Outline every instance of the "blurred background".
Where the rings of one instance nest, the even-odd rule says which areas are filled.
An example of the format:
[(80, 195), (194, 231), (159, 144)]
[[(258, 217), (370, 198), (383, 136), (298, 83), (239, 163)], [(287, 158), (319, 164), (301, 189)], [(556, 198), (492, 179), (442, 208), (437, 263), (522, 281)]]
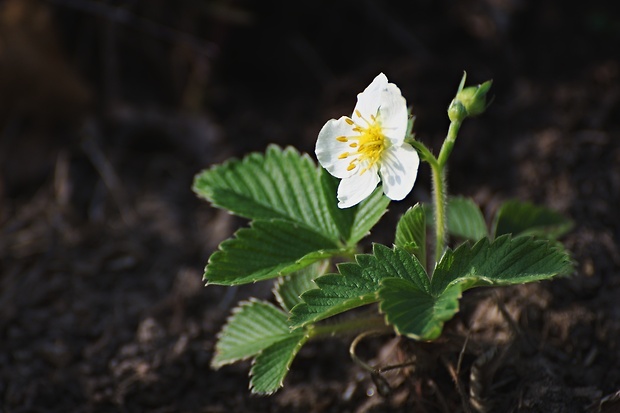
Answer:
[[(399, 86), (416, 115), (415, 136), (437, 152), (449, 124), (445, 111), (465, 70), (470, 85), (493, 79), (493, 104), (483, 116), (465, 123), (451, 161), (450, 192), (473, 197), (489, 216), (499, 203), (513, 196), (555, 208), (576, 220), (575, 229), (565, 242), (578, 261), (576, 277), (512, 291), (506, 303), (539, 341), (553, 350), (543, 353), (548, 372), (512, 370), (508, 388), (493, 388), (493, 396), (514, 407), (515, 388), (521, 389), (519, 411), (570, 412), (600, 406), (603, 397), (620, 389), (618, 248), (620, 191), (620, 4), (610, 0), (575, 2), (547, 0), (280, 1), (216, 0), (2, 0), (0, 8), (0, 410), (10, 412), (137, 411), (177, 412), (404, 411), (460, 411), (460, 398), (448, 376), (438, 371), (400, 383), (400, 398), (367, 397), (373, 384), (349, 362), (346, 344), (332, 342), (306, 348), (294, 365), (285, 389), (269, 399), (248, 396), (247, 364), (213, 371), (209, 367), (215, 336), (235, 302), (249, 294), (268, 297), (269, 286), (251, 286), (232, 289), (201, 285), (202, 269), (210, 254), (244, 222), (212, 208), (191, 193), (192, 176), (210, 165), (264, 149), (270, 142), (313, 154), (316, 135), (326, 120), (351, 113), (357, 95), (381, 71)], [(397, 216), (413, 203), (429, 199), (428, 170), (422, 165), (417, 186), (405, 201), (393, 204), (371, 240), (391, 245)], [(471, 326), (476, 304), (464, 302), (461, 324)], [(544, 398), (534, 388), (547, 389)]]

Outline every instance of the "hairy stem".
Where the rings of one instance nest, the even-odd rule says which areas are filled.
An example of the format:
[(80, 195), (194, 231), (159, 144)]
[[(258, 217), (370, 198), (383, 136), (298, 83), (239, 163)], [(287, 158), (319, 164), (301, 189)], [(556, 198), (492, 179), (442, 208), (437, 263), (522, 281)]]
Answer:
[[(447, 242), (446, 235), (447, 230), (446, 207), (446, 186), (444, 168), (437, 165), (432, 165), (433, 204), (435, 223), (435, 263), (437, 263), (441, 257), (445, 248)], [(430, 275), (432, 272), (428, 271)]]
[(451, 153), (459, 130), (461, 125), (461, 121), (452, 121), (449, 127), (448, 133), (435, 163), (430, 163), (432, 171), (433, 197), (435, 224), (435, 263), (437, 263), (441, 257), (447, 244), (447, 219), (446, 210), (447, 198), (446, 163)]
[(440, 167), (443, 170), (451, 153), (462, 122), (460, 121), (451, 121), (448, 132), (441, 149), (437, 159)]

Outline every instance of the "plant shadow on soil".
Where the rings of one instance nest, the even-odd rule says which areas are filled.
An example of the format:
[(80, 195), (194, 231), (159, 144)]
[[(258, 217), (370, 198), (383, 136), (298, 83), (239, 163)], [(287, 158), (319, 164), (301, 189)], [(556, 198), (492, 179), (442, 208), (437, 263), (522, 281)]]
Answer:
[[(0, 409), (7, 412), (478, 412), (620, 412), (620, 313), (620, 265), (617, 246), (620, 233), (620, 63), (617, 52), (620, 15), (616, 2), (599, 0), (575, 6), (553, 1), (399, 1), (281, 2), (178, 1), (120, 2), (12, 0), (0, 5), (0, 328)], [(202, 285), (202, 269), (212, 251), (245, 222), (199, 201), (190, 190), (194, 174), (215, 163), (278, 143), (312, 153), (317, 132), (326, 120), (350, 112), (358, 92), (381, 70), (400, 87), (416, 115), (416, 136), (435, 149), (440, 145), (448, 123), (445, 110), (465, 69), (472, 84), (493, 78), (494, 103), (482, 117), (465, 122), (450, 164), (450, 193), (473, 197), (490, 217), (499, 202), (515, 197), (555, 208), (574, 219), (575, 229), (563, 239), (577, 263), (575, 275), (550, 282), (465, 293), (459, 312), (436, 343), (418, 343), (393, 337), (363, 340), (359, 354), (381, 366), (416, 359), (411, 366), (385, 374), (392, 390), (383, 397), (370, 377), (348, 358), (348, 340), (329, 340), (307, 344), (295, 361), (283, 389), (271, 397), (252, 396), (248, 390), (248, 363), (210, 370), (215, 337), (236, 302), (249, 296), (270, 297), (268, 284), (227, 288)], [(404, 202), (395, 203), (368, 240), (391, 245), (397, 217), (411, 204), (429, 199), (428, 172), (423, 165), (415, 189)]]

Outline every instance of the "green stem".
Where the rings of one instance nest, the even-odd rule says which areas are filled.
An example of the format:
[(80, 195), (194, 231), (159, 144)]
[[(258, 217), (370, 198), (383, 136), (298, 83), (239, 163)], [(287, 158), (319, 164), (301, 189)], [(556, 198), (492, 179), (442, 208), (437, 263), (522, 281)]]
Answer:
[(444, 169), (437, 164), (435, 165), (431, 165), (432, 173), (433, 195), (433, 200), (435, 223), (435, 264), (439, 261), (443, 253), (447, 241), (446, 239), (447, 223), (445, 210), (446, 204), (446, 190)]
[(353, 319), (330, 324), (316, 325), (309, 329), (309, 338), (315, 338), (328, 337), (341, 334), (346, 334), (371, 330), (381, 330), (392, 331), (391, 327), (387, 326), (383, 316), (374, 315), (370, 317), (360, 318)]
[(446, 163), (451, 153), (459, 130), (461, 125), (461, 121), (452, 121), (436, 162), (430, 164), (432, 171), (433, 196), (435, 223), (435, 262), (437, 263), (441, 257), (445, 249), (447, 242), (447, 223), (446, 208), (447, 198)]
[(448, 132), (441, 149), (439, 155), (437, 159), (439, 165), (441, 169), (445, 169), (444, 168), (451, 153), (462, 122), (460, 121), (451, 121)]

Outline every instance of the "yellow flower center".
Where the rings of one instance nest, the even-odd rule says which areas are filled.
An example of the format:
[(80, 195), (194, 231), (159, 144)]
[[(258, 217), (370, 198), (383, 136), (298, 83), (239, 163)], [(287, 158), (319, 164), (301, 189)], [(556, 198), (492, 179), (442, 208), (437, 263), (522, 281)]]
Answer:
[(364, 118), (359, 111), (356, 110), (355, 115), (364, 121), (365, 125), (361, 125), (348, 117), (344, 120), (353, 127), (353, 131), (360, 135), (348, 136), (340, 136), (336, 138), (339, 142), (351, 142), (348, 146), (356, 151), (352, 152), (344, 152), (339, 155), (339, 159), (353, 158), (346, 169), (350, 171), (354, 169), (361, 163), (367, 164), (364, 169), (360, 171), (360, 175), (364, 173), (380, 160), (382, 154), (388, 143), (380, 123), (374, 115), (370, 116), (370, 121)]

